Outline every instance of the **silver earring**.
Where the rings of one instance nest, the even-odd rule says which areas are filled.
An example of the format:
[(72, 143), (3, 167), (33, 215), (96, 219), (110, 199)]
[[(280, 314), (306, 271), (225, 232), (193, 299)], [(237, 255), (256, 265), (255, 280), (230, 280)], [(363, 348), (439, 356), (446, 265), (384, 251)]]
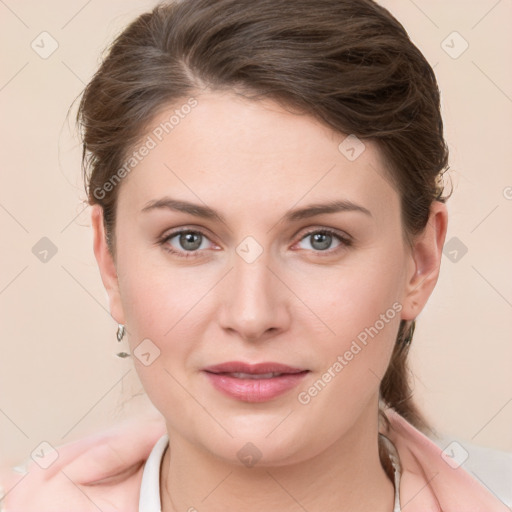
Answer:
[[(118, 329), (116, 334), (118, 342), (121, 342), (124, 336), (126, 331), (124, 325), (122, 324), (118, 324)], [(116, 356), (122, 358), (130, 357), (130, 353), (128, 353), (123, 351), (121, 352), (116, 353)]]
[(118, 324), (117, 337), (118, 342), (122, 342), (121, 341), (124, 336), (125, 332), (125, 328), (123, 324)]

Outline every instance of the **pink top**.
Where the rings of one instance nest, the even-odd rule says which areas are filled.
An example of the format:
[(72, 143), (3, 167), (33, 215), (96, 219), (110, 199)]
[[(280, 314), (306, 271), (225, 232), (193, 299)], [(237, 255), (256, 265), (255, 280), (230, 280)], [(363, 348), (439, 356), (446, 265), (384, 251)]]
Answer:
[[(32, 460), (22, 471), (4, 470), (0, 477), (0, 496), (4, 495), (0, 512), (87, 512), (91, 511), (114, 512), (137, 512), (144, 465), (156, 443), (165, 433), (165, 424), (161, 416), (149, 419), (134, 420), (54, 449), (49, 444), (43, 444), (32, 453)], [(444, 451), (394, 411), (388, 409), (387, 414), (392, 428), (384, 434), (396, 448), (401, 468), (399, 492), (401, 508), (407, 512), (510, 512), (510, 509), (462, 467), (464, 457), (458, 444), (448, 445)]]

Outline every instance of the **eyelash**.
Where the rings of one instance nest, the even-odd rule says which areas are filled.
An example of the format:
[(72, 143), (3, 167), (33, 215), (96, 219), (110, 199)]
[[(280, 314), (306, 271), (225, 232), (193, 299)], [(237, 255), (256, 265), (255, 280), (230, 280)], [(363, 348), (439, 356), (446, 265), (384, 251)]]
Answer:
[[(168, 241), (180, 234), (187, 233), (199, 234), (208, 239), (209, 239), (206, 234), (199, 230), (186, 229), (183, 229), (167, 234), (158, 241), (158, 244), (162, 246), (164, 250), (176, 256), (185, 259), (200, 257), (201, 250), (189, 251), (178, 251), (168, 245)], [(307, 232), (300, 238), (299, 242), (314, 234), (320, 233), (330, 235), (337, 239), (342, 243), (333, 250), (317, 251), (313, 251), (321, 257), (330, 256), (337, 253), (342, 250), (352, 246), (353, 242), (349, 237), (345, 236), (334, 230), (327, 228), (317, 228)]]

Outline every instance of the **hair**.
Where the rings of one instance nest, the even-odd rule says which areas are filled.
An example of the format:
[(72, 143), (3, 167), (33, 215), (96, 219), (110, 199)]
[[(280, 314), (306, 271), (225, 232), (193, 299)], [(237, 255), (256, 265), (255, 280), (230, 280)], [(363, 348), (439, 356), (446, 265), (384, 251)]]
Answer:
[[(433, 69), (409, 37), (405, 29), (388, 11), (371, 0), (184, 0), (157, 5), (151, 12), (140, 15), (113, 42), (99, 69), (85, 89), (80, 102), (77, 120), (82, 131), (84, 180), (89, 204), (101, 204), (108, 247), (115, 259), (115, 235), (116, 203), (121, 185), (115, 187), (131, 154), (158, 113), (204, 91), (232, 91), (252, 99), (267, 98), (319, 120), (337, 132), (375, 141), (383, 156), (388, 174), (399, 194), (404, 240), (410, 245), (426, 226), (433, 201), (446, 202), (441, 177), (448, 168), (448, 149), (444, 139), (440, 105), (440, 94)], [(412, 400), (407, 357), (415, 321), (402, 319), (388, 369), (380, 384), (379, 418), (385, 422), (384, 407), (391, 407), (422, 431), (433, 431)]]

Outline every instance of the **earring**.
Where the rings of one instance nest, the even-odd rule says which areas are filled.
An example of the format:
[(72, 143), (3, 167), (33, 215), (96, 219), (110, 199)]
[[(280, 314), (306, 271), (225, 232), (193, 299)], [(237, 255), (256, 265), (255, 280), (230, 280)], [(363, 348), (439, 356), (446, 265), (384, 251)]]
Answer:
[(123, 324), (118, 324), (117, 337), (118, 342), (122, 342), (121, 341), (124, 336), (125, 332), (125, 328)]
[[(118, 329), (116, 334), (118, 342), (121, 342), (125, 334), (126, 330), (123, 324), (118, 324)], [(130, 353), (124, 352), (120, 352), (116, 353), (116, 356), (121, 358), (125, 358), (130, 356)]]

